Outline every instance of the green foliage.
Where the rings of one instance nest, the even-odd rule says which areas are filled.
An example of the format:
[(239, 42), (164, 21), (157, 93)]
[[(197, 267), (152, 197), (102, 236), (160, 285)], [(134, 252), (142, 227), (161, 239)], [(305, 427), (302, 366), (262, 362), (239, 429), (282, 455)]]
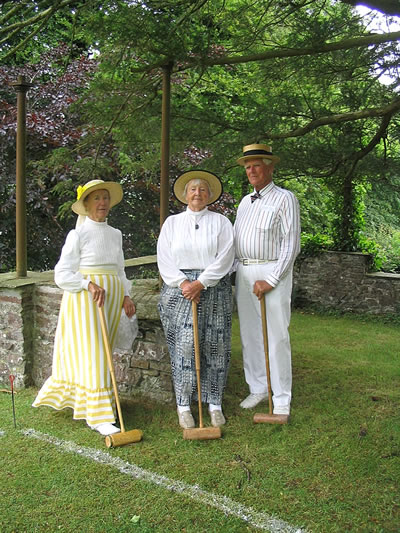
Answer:
[(390, 226), (386, 225), (384, 226), (376, 227), (373, 233), (376, 240), (370, 240), (366, 238), (366, 241), (373, 244), (373, 248), (372, 253), (368, 251), (368, 247), (364, 250), (374, 254), (374, 257), (378, 257), (378, 261), (375, 262), (376, 270), (382, 270), (386, 272), (399, 273), (400, 271), (400, 231)]
[(365, 232), (366, 237), (370, 238), (378, 243), (381, 249), (382, 259), (382, 269), (388, 272), (400, 272), (400, 251), (398, 243), (399, 239), (400, 223), (399, 210), (400, 212), (400, 199), (398, 194), (400, 183), (398, 166), (391, 172), (383, 166), (375, 169), (375, 178), (372, 182), (372, 186), (371, 193), (366, 200), (366, 214), (369, 223), (366, 225)]
[(319, 234), (309, 234), (302, 231), (301, 238), (301, 250), (300, 257), (308, 257), (318, 255), (320, 252), (333, 249), (333, 242), (332, 238), (327, 235)]
[[(274, 174), (275, 183), (293, 190), (300, 200), (303, 232), (309, 235), (324, 235), (339, 250), (371, 250), (370, 240), (377, 242), (393, 267), (394, 263), (390, 240), (373, 233), (378, 211), (370, 198), (377, 198), (388, 206), (378, 226), (396, 229), (397, 208), (393, 200), (399, 165), (398, 114), (383, 128), (381, 114), (367, 110), (383, 108), (396, 99), (395, 86), (383, 86), (377, 79), (378, 72), (394, 70), (398, 58), (394, 43), (353, 47), (336, 52), (290, 57), (288, 51), (302, 49), (318, 51), (325, 44), (365, 35), (364, 21), (344, 2), (281, 2), (202, 0), (131, 2), (124, 0), (70, 2), (56, 11), (40, 35), (13, 58), (9, 58), (10, 70), (2, 79), (0, 94), (8, 123), (1, 123), (0, 170), (10, 184), (15, 171), (13, 100), (7, 87), (16, 66), (38, 85), (30, 92), (34, 143), (28, 150), (32, 188), (29, 227), (41, 227), (45, 240), (55, 245), (45, 258), (36, 245), (38, 234), (29, 242), (30, 265), (42, 268), (55, 262), (55, 251), (74, 222), (69, 209), (77, 185), (94, 177), (119, 180), (125, 187), (125, 203), (112, 213), (113, 222), (124, 231), (127, 253), (153, 253), (159, 226), (159, 198), (163, 67), (171, 66), (171, 97), (170, 183), (187, 168), (206, 168), (221, 176), (227, 194), (217, 208), (233, 218), (233, 209), (249, 188), (242, 168), (235, 165), (243, 145), (259, 141), (270, 143), (282, 159)], [(52, 2), (24, 2), (25, 16), (32, 10), (40, 14)], [(0, 222), (0, 232), (9, 250), (13, 247), (9, 222)], [(283, 55), (266, 61), (249, 61), (254, 54), (276, 51)], [(246, 62), (210, 65), (221, 58), (243, 56)], [(20, 27), (21, 35), (10, 38), (4, 50), (26, 35), (29, 29)], [(0, 190), (1, 200), (12, 198), (13, 186)], [(11, 2), (0, 6), (0, 17), (10, 12)], [(352, 115), (363, 109), (366, 118), (355, 121)], [(386, 187), (369, 188), (378, 178)], [(20, 23), (22, 9), (9, 22)], [(171, 197), (170, 213), (180, 209)], [(13, 204), (2, 213), (10, 219)], [(0, 265), (8, 262), (0, 255)]]
[(392, 239), (390, 245), (390, 249), (392, 252), (391, 257), (387, 259), (387, 262), (389, 271), (400, 273), (400, 231), (393, 231)]
[(384, 259), (384, 255), (382, 254), (382, 250), (379, 244), (374, 241), (367, 238), (361, 236), (359, 240), (359, 247), (361, 252), (371, 255), (371, 269), (377, 271), (381, 270), (383, 263)]

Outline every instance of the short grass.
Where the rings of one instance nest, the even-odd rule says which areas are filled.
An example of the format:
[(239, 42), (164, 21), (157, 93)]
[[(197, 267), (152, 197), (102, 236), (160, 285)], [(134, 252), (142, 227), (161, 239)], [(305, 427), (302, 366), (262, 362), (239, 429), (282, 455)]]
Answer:
[(400, 532), (400, 336), (398, 326), (347, 317), (332, 317), (295, 312), (291, 324), (294, 381), (291, 422), (286, 426), (252, 424), (254, 411), (267, 411), (266, 404), (245, 412), (238, 405), (247, 392), (242, 370), (238, 323), (235, 317), (232, 361), (224, 405), (227, 421), (221, 440), (184, 442), (173, 407), (138, 398), (123, 405), (127, 429), (140, 428), (145, 432), (143, 442), (107, 451), (102, 437), (88, 429), (84, 422), (73, 421), (69, 410), (59, 412), (46, 408), (30, 408), (36, 393), (32, 388), (15, 394), (17, 430), (13, 426), (10, 394), (1, 393), (0, 447), (1, 482), (0, 491), (0, 529), (2, 533), (70, 531), (101, 532), (250, 532), (259, 530), (245, 521), (181, 494), (123, 474), (110, 466), (100, 464), (77, 454), (64, 452), (55, 445), (25, 436), (21, 430), (28, 428), (95, 450), (99, 450), (172, 480), (184, 482), (279, 519), (312, 532)]

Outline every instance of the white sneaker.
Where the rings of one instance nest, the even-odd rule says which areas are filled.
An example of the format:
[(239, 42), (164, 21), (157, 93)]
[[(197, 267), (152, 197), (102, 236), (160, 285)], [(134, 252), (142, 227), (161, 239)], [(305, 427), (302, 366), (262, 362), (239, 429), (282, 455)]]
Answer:
[(119, 433), (121, 430), (112, 424), (110, 423), (101, 423), (103, 424), (93, 425), (95, 426), (90, 425), (88, 426), (92, 429), (99, 432), (101, 435), (106, 436), (117, 433)]
[(179, 424), (182, 428), (187, 429), (193, 428), (195, 427), (195, 423), (194, 419), (190, 410), (182, 411), (184, 412), (179, 412), (179, 410), (177, 410), (179, 422)]
[(273, 408), (273, 414), (284, 415), (290, 415), (290, 406), (278, 406)]
[(267, 398), (267, 393), (258, 393), (260, 394), (255, 393), (251, 393), (247, 398), (240, 403), (240, 407), (247, 409), (253, 408), (261, 402), (262, 400)]
[(219, 427), (225, 424), (226, 420), (223, 414), (222, 410), (214, 410), (210, 411), (209, 409), (209, 413), (211, 421), (211, 425), (214, 427)]

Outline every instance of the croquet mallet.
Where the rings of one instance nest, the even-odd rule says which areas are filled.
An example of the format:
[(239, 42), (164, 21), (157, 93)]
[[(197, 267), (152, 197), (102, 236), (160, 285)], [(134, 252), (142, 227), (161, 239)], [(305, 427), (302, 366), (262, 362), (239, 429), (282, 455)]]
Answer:
[(142, 440), (143, 434), (141, 430), (137, 429), (126, 431), (125, 430), (117, 386), (115, 375), (109, 338), (107, 326), (104, 313), (104, 306), (98, 308), (99, 312), (102, 333), (103, 341), (106, 353), (108, 365), (111, 377), (115, 398), (119, 420), (121, 428), (121, 432), (106, 436), (105, 439), (105, 443), (108, 448), (117, 447), (138, 442)]
[(202, 407), (201, 388), (200, 365), (200, 352), (198, 326), (197, 305), (196, 301), (192, 301), (193, 329), (195, 360), (195, 365), (197, 381), (198, 399), (199, 423), (199, 428), (192, 428), (184, 429), (183, 434), (183, 438), (186, 440), (208, 440), (221, 438), (221, 429), (218, 427), (203, 427)]
[(256, 413), (253, 418), (253, 423), (288, 424), (289, 415), (277, 414), (273, 414), (272, 403), (271, 378), (270, 375), (269, 352), (268, 344), (267, 321), (266, 310), (265, 295), (263, 295), (260, 301), (261, 307), (262, 328), (263, 332), (264, 346), (265, 357), (267, 378), (268, 392), (269, 414), (261, 413)]

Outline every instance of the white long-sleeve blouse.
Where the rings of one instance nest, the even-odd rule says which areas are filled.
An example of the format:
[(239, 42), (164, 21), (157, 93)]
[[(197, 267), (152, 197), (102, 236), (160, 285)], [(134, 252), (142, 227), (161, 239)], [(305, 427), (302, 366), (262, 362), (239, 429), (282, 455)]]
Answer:
[(62, 250), (60, 258), (55, 267), (55, 282), (61, 289), (71, 292), (78, 292), (82, 290), (87, 290), (90, 281), (79, 270), (92, 271), (116, 271), (123, 284), (125, 296), (129, 296), (130, 283), (127, 279), (124, 268), (124, 260), (122, 244), (122, 235), (121, 231), (110, 226), (105, 222), (96, 222), (87, 217), (84, 223), (76, 229), (69, 232)]
[(197, 269), (203, 271), (197, 279), (207, 288), (215, 286), (221, 278), (225, 276), (230, 270), (234, 260), (234, 237), (232, 224), (226, 217), (218, 213), (210, 211), (206, 208), (198, 212), (194, 212), (188, 207), (184, 212), (168, 217), (163, 224), (157, 244), (157, 260), (159, 271), (164, 282), (171, 287), (179, 287), (181, 283), (187, 279), (181, 269)]

